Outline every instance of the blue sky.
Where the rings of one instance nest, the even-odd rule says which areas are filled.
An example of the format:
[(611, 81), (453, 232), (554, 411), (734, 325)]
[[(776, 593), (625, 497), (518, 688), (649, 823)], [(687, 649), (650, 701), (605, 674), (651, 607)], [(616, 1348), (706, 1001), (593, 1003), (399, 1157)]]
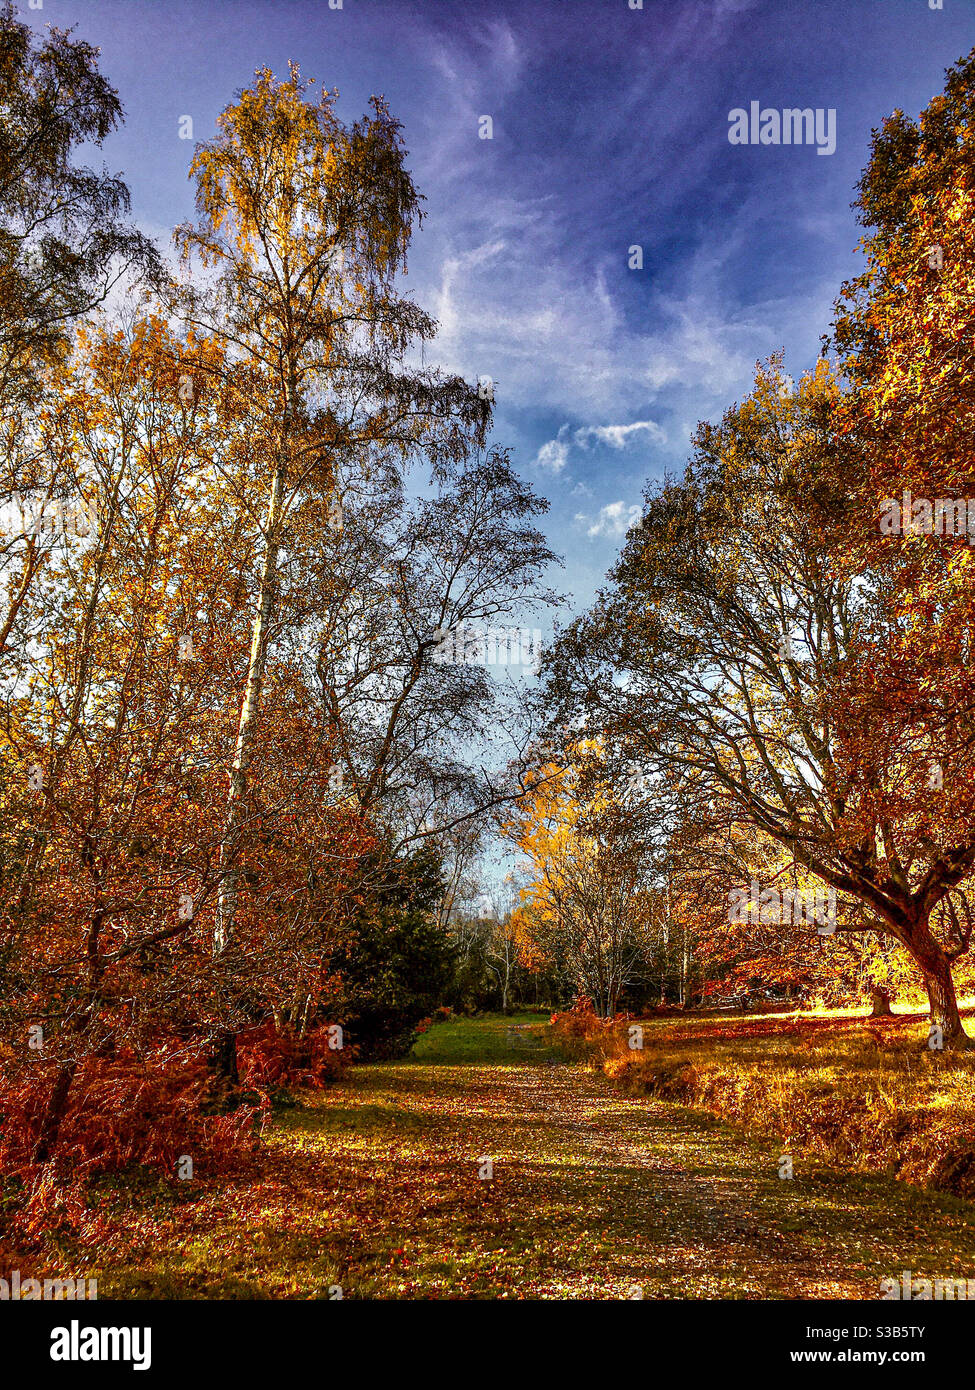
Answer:
[[(284, 76), (290, 58), (319, 83), (340, 90), (339, 111), (347, 121), (362, 113), (372, 92), (382, 92), (404, 127), (412, 171), (426, 201), (426, 219), (414, 243), (407, 286), (442, 325), (429, 357), (472, 379), (487, 373), (498, 383), (494, 441), (511, 447), (518, 466), (552, 502), (546, 525), (553, 547), (568, 558), (560, 583), (584, 606), (611, 562), (646, 479), (680, 468), (697, 420), (715, 417), (748, 390), (756, 359), (783, 347), (793, 376), (815, 360), (839, 285), (858, 267), (858, 230), (850, 206), (873, 128), (896, 106), (914, 114), (943, 86), (943, 70), (975, 45), (975, 0), (948, 0), (936, 11), (924, 0), (645, 0), (641, 11), (620, 0), (346, 0), (335, 10), (324, 0), (46, 0), (33, 11), (22, 0), (21, 15), (34, 25), (70, 27), (102, 50), (102, 67), (126, 106), (126, 127), (105, 145), (105, 160), (129, 180), (137, 221), (166, 244), (173, 226), (194, 213), (187, 173), (194, 142), (178, 138), (180, 118), (191, 115), (195, 140), (211, 137), (216, 115), (262, 64)], [(836, 109), (836, 151), (825, 157), (809, 146), (731, 145), (728, 112), (754, 101), (764, 106)], [(493, 140), (479, 139), (479, 117), (493, 120)], [(632, 245), (642, 247), (643, 269), (627, 265)]]

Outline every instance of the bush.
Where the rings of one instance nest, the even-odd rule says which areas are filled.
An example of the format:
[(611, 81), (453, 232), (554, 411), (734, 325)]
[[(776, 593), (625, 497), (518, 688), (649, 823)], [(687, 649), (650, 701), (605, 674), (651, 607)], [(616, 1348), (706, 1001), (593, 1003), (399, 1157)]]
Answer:
[(408, 1054), (418, 1035), (418, 1026), (440, 1007), (454, 976), (457, 951), (432, 914), (442, 891), (437, 858), (428, 851), (421, 851), (386, 868), (382, 883), (361, 915), (341, 952), (333, 959), (332, 968), (341, 975), (345, 998), (342, 1014), (348, 1037), (363, 1059), (385, 1059)]
[(237, 1065), (241, 1083), (246, 1087), (271, 1093), (292, 1086), (320, 1089), (339, 1079), (343, 1070), (352, 1060), (355, 1048), (333, 1048), (330, 1043), (329, 1025), (322, 1025), (301, 1036), (289, 1030), (278, 1030), (270, 1019), (262, 1025), (242, 1032), (237, 1038)]
[[(192, 1156), (195, 1171), (215, 1171), (232, 1166), (235, 1160), (250, 1151), (262, 1114), (262, 1106), (243, 1106), (231, 1114), (213, 1115), (206, 1112), (212, 1079), (201, 1053), (172, 1044), (158, 1046), (142, 1057), (122, 1049), (112, 1058), (90, 1057), (82, 1062), (74, 1079), (52, 1157), (55, 1166), (85, 1178), (104, 1172), (143, 1165), (173, 1176), (182, 1155)], [(57, 1064), (39, 1062), (0, 1082), (0, 1166), (30, 1183), (39, 1170), (32, 1158), (53, 1087)]]

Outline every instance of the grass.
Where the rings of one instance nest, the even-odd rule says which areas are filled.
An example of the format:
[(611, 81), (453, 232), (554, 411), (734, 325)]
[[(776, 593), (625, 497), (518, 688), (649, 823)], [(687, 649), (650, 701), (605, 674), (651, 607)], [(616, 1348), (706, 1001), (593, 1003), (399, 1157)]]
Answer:
[(548, 1016), (530, 1013), (515, 1013), (508, 1016), (492, 1016), (475, 1019), (455, 1017), (431, 1029), (419, 1038), (408, 1061), (432, 1065), (462, 1065), (477, 1062), (502, 1065), (521, 1065), (551, 1060), (555, 1055), (551, 1041), (546, 1037)]
[(816, 1015), (659, 1018), (644, 1021), (643, 1050), (630, 1050), (623, 1027), (589, 1029), (589, 1037), (566, 1042), (576, 1056), (585, 1055), (631, 1094), (646, 1094), (700, 1108), (778, 1140), (783, 1145), (868, 1172), (879, 1173), (966, 1197), (975, 1197), (975, 1053), (932, 1052), (926, 1045), (927, 1025), (923, 1015), (899, 1015), (887, 1020), (870, 1019), (855, 1010)]
[[(975, 1276), (975, 1208), (968, 1202), (820, 1160), (813, 1145), (793, 1145), (794, 1179), (779, 1179), (780, 1142), (759, 1123), (746, 1134), (721, 1119), (646, 1095), (630, 1096), (589, 1066), (560, 1063), (561, 1048), (543, 1016), (457, 1020), (432, 1028), (405, 1061), (356, 1067), (327, 1091), (302, 1094), (300, 1105), (277, 1114), (251, 1170), (178, 1184), (104, 1182), (97, 1195), (101, 1234), (20, 1262), (22, 1274), (98, 1277), (100, 1298), (199, 1299), (330, 1299), (338, 1292), (350, 1299), (551, 1299), (662, 1298), (876, 1298), (880, 1279), (905, 1269), (933, 1276)], [(781, 1080), (791, 1043), (781, 1036), (736, 1043), (727, 1035), (712, 1044), (721, 1049), (720, 1069), (732, 1070), (737, 1046), (748, 1069), (772, 1057)], [(655, 1021), (646, 1028), (660, 1059), (684, 1065), (707, 1047), (682, 1025), (668, 1032)]]

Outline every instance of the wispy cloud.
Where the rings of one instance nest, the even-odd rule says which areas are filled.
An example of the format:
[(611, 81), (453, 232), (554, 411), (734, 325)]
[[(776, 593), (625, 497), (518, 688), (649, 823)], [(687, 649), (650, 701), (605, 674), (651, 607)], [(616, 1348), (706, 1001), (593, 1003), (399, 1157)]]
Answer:
[(652, 440), (661, 444), (666, 443), (666, 432), (654, 421), (645, 420), (623, 425), (612, 425), (585, 427), (576, 430), (575, 441), (587, 447), (593, 441), (604, 443), (616, 449), (622, 449), (637, 435), (642, 432), (647, 432)]
[(479, 157), (478, 118), (486, 114), (498, 123), (506, 97), (519, 85), (524, 58), (516, 33), (506, 19), (465, 23), (462, 36), (447, 30), (431, 33), (423, 24), (415, 26), (414, 45), (417, 57), (432, 68), (438, 98), (428, 103), (428, 139), (425, 143), (424, 159), (449, 170), (454, 178), (467, 177)]
[(588, 450), (596, 442), (620, 451), (638, 437), (647, 436), (650, 440), (662, 444), (666, 442), (666, 433), (655, 421), (645, 420), (630, 423), (579, 427), (572, 431), (569, 424), (562, 425), (556, 437), (544, 443), (538, 451), (534, 466), (559, 474), (568, 462), (573, 444)]
[[(633, 504), (629, 505), (621, 500), (602, 507), (595, 522), (588, 527), (587, 534), (590, 538), (605, 537), (616, 539), (622, 537), (641, 516), (641, 506)], [(577, 514), (576, 520), (584, 522), (590, 519), (582, 514)]]
[(561, 473), (568, 463), (571, 444), (569, 437), (569, 429), (568, 425), (563, 425), (557, 437), (544, 443), (538, 451), (535, 461), (536, 467), (548, 470), (556, 474)]

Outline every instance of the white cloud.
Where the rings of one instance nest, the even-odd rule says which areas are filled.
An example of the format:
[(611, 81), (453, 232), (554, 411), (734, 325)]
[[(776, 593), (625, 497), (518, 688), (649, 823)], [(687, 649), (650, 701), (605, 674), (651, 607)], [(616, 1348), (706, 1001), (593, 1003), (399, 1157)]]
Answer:
[[(698, 247), (684, 271), (682, 284), (653, 292), (643, 324), (630, 323), (607, 286), (608, 265), (588, 268), (565, 263), (552, 241), (551, 222), (543, 201), (492, 207), (474, 229), (451, 225), (454, 213), (445, 210), (424, 249), (419, 300), (427, 303), (441, 327), (432, 349), (440, 363), (472, 380), (486, 372), (497, 384), (498, 406), (620, 418), (620, 413), (641, 414), (636, 423), (653, 443), (664, 443), (643, 416), (648, 404), (663, 399), (672, 411), (685, 405), (696, 421), (750, 385), (755, 361), (779, 345), (808, 337), (810, 319), (820, 332), (829, 318), (833, 285), (811, 288), (802, 300), (778, 298), (742, 307), (729, 302), (724, 279), (724, 253)], [(622, 448), (624, 427), (604, 426), (602, 442)]]
[(582, 426), (571, 432), (568, 423), (562, 425), (555, 439), (549, 440), (541, 446), (535, 460), (535, 466), (558, 474), (564, 469), (569, 460), (570, 451), (573, 444), (588, 449), (596, 442), (605, 444), (615, 449), (622, 449), (642, 432), (646, 432), (653, 441), (662, 444), (666, 442), (666, 435), (662, 428), (654, 422), (647, 420), (624, 425)]
[(547, 469), (556, 474), (561, 473), (568, 461), (570, 446), (570, 441), (568, 437), (568, 426), (563, 424), (556, 439), (548, 441), (541, 446), (535, 460), (535, 465), (540, 468)]
[[(587, 534), (590, 538), (601, 536), (619, 538), (626, 534), (627, 530), (641, 517), (642, 511), (640, 505), (628, 505), (621, 500), (601, 508), (596, 522), (588, 528)], [(577, 517), (578, 521), (588, 519), (583, 517)]]
[(616, 449), (622, 449), (630, 442), (634, 435), (642, 431), (648, 432), (652, 440), (660, 444), (666, 444), (666, 436), (664, 430), (654, 421), (647, 420), (634, 422), (627, 425), (611, 425), (584, 427), (577, 430), (575, 436), (576, 442), (588, 448), (590, 441), (594, 440), (608, 445)]
[(424, 153), (432, 165), (449, 168), (452, 174), (467, 177), (477, 167), (482, 145), (478, 137), (478, 118), (487, 113), (497, 122), (507, 96), (518, 87), (524, 63), (524, 57), (515, 34), (506, 20), (472, 23), (467, 26), (463, 43), (443, 34), (433, 41), (426, 26), (416, 25), (414, 44), (417, 55), (432, 65), (440, 101), (432, 103), (428, 126), (429, 142)]

